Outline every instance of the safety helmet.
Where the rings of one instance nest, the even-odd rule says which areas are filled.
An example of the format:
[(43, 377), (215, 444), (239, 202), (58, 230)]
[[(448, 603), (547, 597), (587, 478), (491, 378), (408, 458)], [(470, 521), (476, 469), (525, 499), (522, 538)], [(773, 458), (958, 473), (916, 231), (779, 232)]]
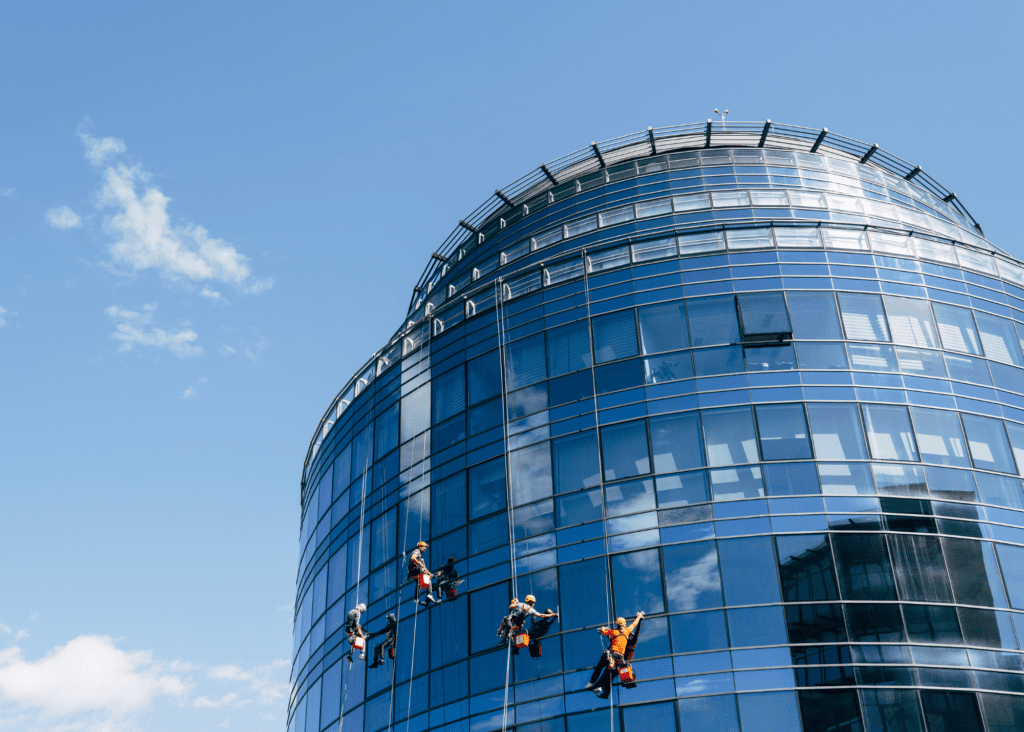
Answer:
[(387, 615), (387, 619), (389, 623), (397, 623), (397, 619), (394, 613), (388, 613)]
[(530, 594), (525, 597), (525, 602), (529, 604), (532, 604), (536, 602), (536, 599), (534, 595)]
[(416, 546), (421, 549), (426, 548), (427, 548), (428, 544), (424, 541), (419, 541)]
[(514, 609), (519, 603), (518, 599), (514, 597), (513, 597), (510, 602), (509, 608)]
[(622, 626), (626, 625), (626, 621), (624, 617), (620, 617), (615, 620), (617, 626)]
[(363, 603), (358, 603), (356, 607), (356, 609), (360, 612), (365, 612), (367, 608), (367, 606)]

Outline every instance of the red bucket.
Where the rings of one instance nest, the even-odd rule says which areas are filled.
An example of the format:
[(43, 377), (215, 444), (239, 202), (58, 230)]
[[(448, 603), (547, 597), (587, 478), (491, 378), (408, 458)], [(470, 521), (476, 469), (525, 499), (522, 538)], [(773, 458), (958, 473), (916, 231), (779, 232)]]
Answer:
[(618, 668), (618, 674), (621, 683), (631, 683), (635, 681), (636, 677), (631, 665), (626, 664)]
[(514, 637), (516, 648), (525, 648), (529, 646), (530, 642), (530, 637), (528, 633), (518, 633)]
[(429, 590), (431, 586), (431, 581), (429, 575), (422, 573), (418, 576), (417, 580), (419, 588), (425, 590)]

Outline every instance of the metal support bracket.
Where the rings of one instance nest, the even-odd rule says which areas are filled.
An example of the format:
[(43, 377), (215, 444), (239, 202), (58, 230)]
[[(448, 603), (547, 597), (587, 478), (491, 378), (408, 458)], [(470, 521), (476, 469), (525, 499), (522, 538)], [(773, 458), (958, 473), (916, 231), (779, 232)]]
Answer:
[(708, 119), (706, 125), (706, 138), (704, 147), (709, 149), (711, 141), (712, 120)]
[(475, 234), (479, 234), (479, 229), (473, 226), (464, 220), (460, 219), (458, 223), (463, 228)]
[(904, 178), (905, 180), (910, 181), (914, 179), (918, 175), (923, 172), (921, 166), (916, 166), (913, 170), (908, 173)]
[(859, 162), (862, 164), (868, 162), (871, 157), (878, 151), (879, 147), (877, 144), (872, 144), (871, 148), (866, 152)]
[(558, 181), (555, 177), (550, 171), (545, 164), (541, 164), (540, 168), (545, 175), (553, 185), (557, 185)]
[(592, 142), (591, 146), (597, 158), (602, 169), (606, 167), (606, 164), (596, 142)]
[(815, 153), (825, 139), (828, 133), (828, 128), (822, 128), (821, 132), (820, 132), (810, 150), (811, 153)]
[(656, 155), (657, 153), (656, 143), (653, 131), (653, 129), (650, 125), (647, 129), (649, 141), (651, 146), (651, 155)]
[(500, 199), (507, 205), (512, 208), (515, 206), (512, 200), (504, 194), (498, 189), (495, 190), (495, 195)]
[(771, 127), (771, 120), (767, 119), (762, 131), (758, 145), (758, 147), (764, 147), (766, 139)]

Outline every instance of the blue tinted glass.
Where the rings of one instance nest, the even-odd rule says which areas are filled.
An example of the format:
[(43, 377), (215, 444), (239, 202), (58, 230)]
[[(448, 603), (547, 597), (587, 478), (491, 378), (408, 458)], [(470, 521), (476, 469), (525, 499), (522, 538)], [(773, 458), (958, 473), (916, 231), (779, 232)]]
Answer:
[[(583, 627), (607, 622), (610, 609), (608, 605), (611, 590), (606, 568), (606, 561), (604, 557), (571, 564), (559, 568), (559, 584), (561, 592), (561, 625), (566, 628)], [(492, 617), (500, 618), (501, 614)]]
[(788, 602), (818, 600), (839, 600), (839, 594), (831, 550), (827, 535), (821, 534), (776, 536), (776, 542), (783, 599)]
[(437, 536), (459, 527), (466, 523), (467, 517), (467, 497), (466, 474), (463, 470), (455, 475), (443, 480), (434, 482), (431, 488), (431, 496), (433, 503), (431, 512), (432, 526), (431, 535)]
[(933, 308), (941, 341), (944, 349), (974, 355), (981, 355), (980, 341), (972, 312), (967, 309), (939, 303), (933, 303)]
[(901, 370), (905, 373), (921, 376), (943, 378), (947, 375), (941, 352), (907, 348), (896, 348)]
[(603, 451), (605, 479), (612, 480), (650, 473), (650, 459), (647, 440), (646, 422), (642, 420), (603, 428), (601, 435)]
[(982, 502), (1017, 509), (1024, 509), (1024, 497), (1022, 493), (1020, 480), (1014, 478), (984, 473), (976, 473), (975, 477)]
[(970, 461), (958, 416), (955, 412), (915, 407), (911, 408), (918, 445), (924, 462), (960, 467), (970, 467)]
[(469, 424), (468, 429), (470, 436), (475, 435), (498, 426), (502, 423), (502, 417), (501, 400), (495, 399), (470, 410), (468, 414), (468, 420)]
[(720, 374), (741, 372), (745, 370), (743, 355), (743, 348), (739, 346), (730, 346), (717, 348), (700, 349), (693, 352), (695, 372), (697, 376), (711, 376)]
[(843, 495), (874, 494), (874, 483), (868, 465), (863, 463), (818, 463), (818, 469), (819, 479), (823, 493), (827, 495)]
[(747, 371), (791, 370), (796, 368), (796, 357), (792, 345), (782, 345), (778, 346), (764, 346), (753, 348), (743, 348)]
[(894, 534), (888, 537), (891, 557), (901, 599), (922, 602), (940, 602), (949, 603), (954, 600), (947, 575), (939, 540), (936, 536)]
[(614, 595), (614, 611), (617, 616), (632, 616), (641, 611), (652, 614), (662, 613), (665, 609), (658, 549), (648, 549), (641, 551), (614, 555), (611, 562), (612, 568)]
[(867, 436), (873, 459), (917, 461), (919, 456), (906, 407), (875, 405), (863, 405), (862, 409)]
[(650, 418), (650, 433), (654, 459), (654, 473), (668, 473), (703, 466), (703, 454), (701, 442), (699, 420), (696, 411), (679, 414)]
[(556, 376), (589, 367), (591, 362), (589, 331), (585, 320), (558, 328), (546, 331), (547, 343), (547, 359), (549, 376)]
[(653, 480), (648, 479), (605, 485), (605, 505), (608, 516), (615, 516), (651, 510), (655, 507), (655, 500)]
[(668, 354), (644, 359), (645, 383), (650, 384), (662, 383), (687, 378), (694, 376), (691, 353), (687, 351), (682, 353)]
[(707, 453), (708, 466), (718, 466), (757, 462), (759, 458), (751, 411), (749, 407), (739, 407), (724, 409), (702, 411), (701, 416)]
[(638, 355), (638, 351), (634, 311), (632, 309), (593, 318), (594, 344), (597, 364)]
[(593, 377), (589, 370), (548, 381), (549, 402), (552, 407), (573, 402), (593, 396)]
[(679, 716), (682, 721), (684, 730), (696, 732), (739, 732), (739, 724), (735, 696), (731, 694), (726, 695), (681, 699), (677, 701)]
[(508, 419), (514, 420), (540, 411), (548, 407), (547, 388), (547, 383), (541, 383), (510, 393), (507, 398)]
[(728, 647), (728, 639), (726, 630), (725, 615), (723, 611), (714, 611), (671, 616), (670, 621), (673, 653), (683, 653), (719, 649)]
[(559, 526), (567, 526), (597, 520), (602, 517), (602, 497), (600, 489), (589, 490), (558, 498), (558, 509), (557, 514)]
[[(471, 652), (479, 652), (494, 647), (496, 620), (508, 614), (508, 608), (510, 597), (510, 591), (507, 583), (501, 583), (494, 586), (473, 592), (469, 595), (468, 600), (471, 606), (469, 614), (470, 624), (470, 644)], [(482, 690), (474, 687), (473, 692)]]
[(867, 732), (923, 732), (923, 726), (919, 704), (916, 692), (908, 690), (880, 689), (862, 689), (860, 693), (865, 724)]
[(682, 301), (650, 306), (638, 309), (642, 354), (650, 354), (677, 350), (688, 347), (689, 343), (684, 305)]
[(465, 409), (466, 403), (465, 369), (461, 366), (434, 378), (432, 382), (432, 387), (434, 403), (433, 407), (434, 415), (433, 420), (435, 424), (442, 422), (452, 416)]
[(737, 695), (741, 723), (743, 732), (778, 732), (778, 730), (799, 730), (801, 727), (795, 692), (763, 692)]
[(500, 356), (497, 350), (468, 362), (468, 392), (470, 405), (476, 404), (499, 394), (501, 390)]
[(846, 600), (896, 600), (895, 583), (891, 568), (887, 547), (883, 536), (868, 534), (833, 534), (832, 539), (842, 595)]
[(517, 506), (513, 514), (514, 536), (517, 541), (526, 538), (553, 531), (555, 526), (553, 500), (536, 502), (526, 506)]
[(735, 500), (764, 496), (764, 491), (760, 468), (755, 466), (738, 468), (714, 470), (709, 471), (711, 486), (714, 500), (718, 501)]
[(978, 311), (975, 315), (985, 355), (991, 359), (1016, 366), (1024, 366), (1024, 359), (1022, 359), (1020, 344), (1012, 322), (1006, 319)]
[(666, 583), (668, 590), (668, 603), (670, 612), (683, 612), (698, 609), (718, 607), (723, 605), (715, 541), (668, 546), (662, 549)]
[(544, 334), (538, 334), (510, 344), (506, 350), (506, 373), (507, 387), (510, 391), (546, 378), (546, 362)]
[(1022, 425), (1007, 421), (1005, 424), (1017, 467), (1019, 475), (1024, 475), (1024, 425)]
[(797, 343), (796, 347), (800, 368), (805, 369), (849, 369), (846, 350), (842, 343)]
[(847, 347), (852, 369), (860, 370), (894, 372), (898, 371), (899, 367), (894, 347), (883, 345), (879, 346), (867, 345), (859, 345), (850, 343)]
[(863, 459), (867, 457), (859, 413), (855, 404), (838, 404), (816, 403), (807, 405), (807, 413), (809, 420), (815, 454), (819, 460), (840, 460)]
[(598, 393), (605, 393), (638, 386), (644, 383), (644, 377), (641, 359), (630, 360), (598, 367), (593, 372)]
[(873, 294), (841, 292), (837, 296), (847, 339), (857, 341), (890, 341), (889, 332), (880, 296)]
[(950, 378), (977, 384), (991, 385), (991, 379), (987, 363), (983, 359), (964, 356), (957, 356), (950, 354), (944, 354), (945, 362)]
[(966, 470), (959, 470), (929, 466), (925, 470), (928, 488), (932, 496), (949, 500), (960, 500), (973, 501), (977, 500), (977, 494), (973, 472)]
[(938, 348), (939, 346), (931, 310), (927, 301), (886, 295), (883, 299), (891, 330), (893, 342), (904, 345), (928, 348)]
[(975, 468), (1017, 474), (1017, 471), (1002, 421), (995, 419), (973, 415), (963, 414), (962, 418)]
[(465, 415), (462, 414), (441, 425), (436, 426), (432, 431), (431, 436), (431, 449), (434, 454), (450, 447), (466, 438), (466, 422)]
[(485, 552), (508, 543), (509, 538), (508, 515), (503, 513), (471, 524), (469, 528), (469, 553), (474, 554)]
[(897, 496), (927, 496), (927, 488), (923, 468), (919, 466), (886, 464), (872, 464), (871, 468), (876, 488), (876, 492), (880, 495)]
[(805, 462), (803, 463), (776, 463), (763, 466), (764, 478), (768, 496), (780, 496), (810, 494), (820, 493), (815, 463)]
[(853, 731), (863, 729), (856, 690), (803, 691), (799, 693), (800, 706), (804, 732), (823, 732), (840, 729)]
[(760, 438), (761, 450), (764, 460), (804, 459), (813, 457), (811, 451), (804, 411), (802, 404), (788, 404), (786, 405), (758, 405), (755, 410)]
[(732, 296), (724, 296), (686, 300), (686, 307), (692, 342), (694, 346), (701, 346), (734, 343), (738, 343), (740, 339), (735, 302)]
[(784, 295), (780, 292), (758, 292), (737, 294), (737, 304), (740, 316), (741, 329), (745, 338), (761, 336), (791, 333), (792, 329)]
[(594, 430), (589, 431), (557, 439), (552, 442), (553, 464), (552, 468), (555, 493), (563, 493), (597, 485), (600, 479), (597, 439)]
[(789, 306), (789, 313), (792, 324), (793, 339), (842, 339), (842, 333), (833, 292), (790, 292), (786, 294)]
[(509, 473), (512, 489), (512, 504), (517, 507), (551, 495), (553, 490), (552, 475), (551, 452), (549, 443), (545, 442), (510, 453)]
[(498, 510), (504, 510), (506, 506), (506, 495), (504, 459), (500, 458), (469, 469), (469, 502), (471, 519), (491, 513)]
[(741, 605), (779, 602), (781, 597), (776, 570), (775, 552), (770, 537), (754, 537), (752, 538), (721, 540), (718, 544), (725, 600), (727, 605)]
[(657, 503), (659, 508), (668, 508), (704, 502), (708, 500), (708, 491), (704, 471), (695, 471), (676, 475), (658, 476), (656, 482)]

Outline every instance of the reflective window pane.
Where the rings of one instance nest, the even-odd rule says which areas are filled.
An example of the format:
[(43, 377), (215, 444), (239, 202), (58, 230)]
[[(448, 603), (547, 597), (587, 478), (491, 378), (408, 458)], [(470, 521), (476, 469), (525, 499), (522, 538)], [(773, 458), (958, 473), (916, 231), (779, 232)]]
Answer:
[(942, 354), (938, 352), (907, 348), (896, 348), (901, 372), (918, 376), (935, 377), (942, 378), (947, 376)]
[(843, 337), (833, 292), (788, 292), (786, 296), (789, 306), (789, 311), (794, 339), (839, 339)]
[(839, 729), (853, 731), (862, 729), (862, 722), (858, 705), (857, 692), (852, 690), (841, 690), (817, 691), (803, 690), (799, 692), (800, 707), (804, 732), (832, 732)]
[(676, 475), (658, 476), (656, 480), (656, 487), (657, 503), (659, 508), (668, 508), (705, 502), (709, 500), (706, 479), (704, 471), (694, 471)]
[(795, 352), (792, 343), (787, 345), (748, 347), (743, 349), (747, 371), (791, 370), (797, 368)]
[(750, 538), (721, 540), (718, 543), (725, 600), (727, 605), (742, 605), (781, 602), (781, 595), (776, 570), (775, 552), (770, 537), (754, 537)]
[(970, 462), (958, 415), (954, 412), (916, 407), (912, 407), (911, 411), (913, 418), (918, 446), (924, 462), (935, 463), (949, 466), (970, 467)]
[(789, 691), (750, 693), (737, 695), (737, 699), (743, 732), (778, 732), (778, 730), (800, 730), (799, 712), (795, 692)]
[(647, 550), (615, 555), (611, 558), (614, 595), (614, 611), (617, 616), (633, 616), (639, 611), (652, 614), (664, 612), (665, 606), (662, 588), (661, 568), (658, 549)]
[(905, 639), (902, 618), (899, 605), (892, 603), (856, 603), (844, 605), (849, 633), (850, 640), (857, 642), (898, 642)]
[(740, 407), (717, 410), (705, 410), (701, 412), (708, 465), (713, 466), (732, 465), (759, 461), (755, 434), (750, 407)]
[(815, 494), (821, 493), (815, 463), (809, 462), (800, 463), (783, 463), (767, 464), (763, 466), (764, 479), (768, 496), (781, 496)]
[(507, 346), (506, 365), (506, 377), (508, 390), (513, 390), (546, 378), (546, 360), (544, 334), (538, 334), (515, 342)]
[(937, 333), (928, 301), (887, 295), (883, 298), (894, 343), (925, 348), (938, 348)]
[(499, 510), (504, 510), (506, 506), (505, 470), (503, 457), (471, 468), (468, 473), (469, 493), (470, 520)]
[(572, 494), (558, 498), (557, 503), (557, 520), (559, 526), (566, 526), (598, 520), (602, 517), (602, 493), (600, 489), (596, 489)]
[(897, 372), (899, 367), (894, 347), (883, 345), (878, 346), (858, 345), (851, 343), (847, 345), (851, 366), (854, 370)]
[(967, 414), (963, 414), (962, 419), (972, 459), (976, 468), (1014, 474), (1018, 472), (1015, 465), (1002, 420)]
[(983, 728), (974, 694), (966, 692), (938, 691), (921, 691), (921, 697), (929, 730), (956, 730), (956, 732), (982, 732)]
[(591, 357), (589, 331), (585, 320), (546, 331), (548, 375), (554, 377), (591, 366)]
[(876, 689), (862, 689), (860, 692), (866, 732), (924, 732), (918, 699), (916, 691), (878, 688)]
[(724, 611), (713, 611), (670, 616), (670, 622), (673, 653), (681, 653), (714, 650), (728, 647), (728, 639)]
[(644, 365), (645, 383), (650, 384), (663, 383), (693, 377), (694, 371), (690, 351), (685, 352), (652, 357), (644, 359)]
[(696, 376), (710, 376), (743, 372), (745, 369), (743, 348), (739, 346), (729, 346), (727, 347), (711, 348), (695, 350), (693, 355)]
[(615, 516), (651, 510), (655, 508), (654, 483), (652, 479), (645, 479), (605, 485), (605, 508), (609, 516)]
[(431, 513), (432, 526), (431, 535), (438, 536), (465, 524), (467, 519), (467, 493), (466, 474), (463, 470), (454, 475), (443, 480), (435, 481), (431, 487), (431, 496), (433, 503)]
[(908, 640), (927, 643), (962, 644), (962, 637), (955, 608), (951, 607), (920, 605), (902, 605)]
[(1019, 478), (980, 472), (974, 475), (978, 488), (978, 494), (982, 503), (988, 503), (1015, 509), (1024, 510), (1024, 496)]
[(847, 339), (858, 341), (890, 341), (889, 332), (880, 296), (872, 294), (839, 292), (838, 299), (842, 320)]
[(832, 535), (842, 597), (848, 600), (896, 600), (895, 582), (884, 537), (880, 535), (848, 533)]
[(695, 411), (685, 413), (651, 418), (649, 422), (655, 473), (668, 473), (700, 467), (704, 464), (698, 415)]
[(709, 475), (713, 497), (717, 501), (740, 500), (745, 498), (764, 497), (764, 490), (761, 469), (757, 466), (745, 467), (710, 470)]
[(952, 602), (953, 598), (938, 537), (930, 536), (896, 534), (888, 537), (893, 566), (901, 599), (924, 602)]
[(735, 303), (733, 296), (726, 296), (691, 299), (686, 301), (686, 307), (692, 344), (698, 346), (738, 343), (740, 339)]
[(646, 422), (641, 420), (603, 428), (601, 433), (605, 479), (612, 480), (646, 474), (650, 472), (650, 457), (648, 448)]
[(963, 604), (1005, 608), (1007, 603), (992, 545), (986, 542), (943, 537), (941, 541), (951, 581), (952, 588), (956, 601)]
[(812, 457), (811, 449), (804, 412), (803, 404), (787, 404), (783, 405), (758, 405), (755, 409), (763, 459), (768, 460), (804, 459)]
[(943, 349), (975, 355), (981, 355), (980, 341), (972, 312), (967, 309), (940, 303), (933, 303), (933, 308)]
[(434, 403), (434, 424), (439, 423), (465, 409), (466, 404), (465, 397), (465, 372), (461, 366), (436, 377), (432, 380)]
[(498, 350), (468, 361), (468, 392), (470, 405), (476, 404), (501, 393), (501, 383), (500, 356)]
[(650, 306), (638, 309), (642, 354), (651, 354), (677, 350), (688, 347), (689, 343), (684, 305), (682, 301)]
[(773, 336), (792, 333), (792, 329), (784, 295), (780, 291), (737, 294), (737, 302), (740, 318), (741, 330), (745, 341), (752, 340), (765, 340), (767, 336)]
[(918, 455), (913, 433), (906, 407), (875, 405), (862, 405), (865, 427), (873, 459), (891, 460), (918, 461)]
[(637, 355), (638, 351), (634, 312), (632, 309), (593, 318), (594, 344), (597, 364)]
[(841, 343), (795, 343), (800, 369), (821, 369), (825, 370), (848, 369), (849, 365), (845, 346)]
[(585, 432), (567, 436), (552, 441), (553, 464), (552, 469), (555, 493), (563, 493), (590, 487), (599, 484), (600, 474), (596, 433), (592, 429)]
[(776, 541), (783, 600), (789, 602), (796, 602), (816, 600), (839, 600), (839, 595), (831, 548), (827, 535), (821, 534), (808, 534), (806, 535), (784, 535), (776, 536)]
[(1018, 474), (1024, 476), (1024, 425), (1006, 421), (1005, 424), (1012, 450), (1018, 470)]
[(1020, 344), (1012, 322), (1006, 319), (978, 311), (974, 311), (984, 352), (988, 358), (1020, 367), (1024, 365), (1021, 353)]
[(867, 458), (859, 412), (855, 404), (847, 404), (807, 403), (807, 411), (815, 454), (819, 460), (854, 460)]
[[(723, 695), (680, 699), (676, 702), (680, 719), (684, 730), (696, 732), (739, 732), (739, 723), (735, 699), (735, 695), (729, 694)], [(661, 728), (647, 728), (651, 730)]]
[(668, 612), (683, 612), (697, 609), (719, 607), (723, 605), (723, 599), (718, 564), (718, 558), (715, 541), (667, 546), (663, 548), (664, 572), (668, 595)]
[(978, 384), (991, 385), (991, 378), (987, 362), (982, 359), (964, 356), (957, 356), (946, 353), (944, 359), (949, 376), (953, 379)]

